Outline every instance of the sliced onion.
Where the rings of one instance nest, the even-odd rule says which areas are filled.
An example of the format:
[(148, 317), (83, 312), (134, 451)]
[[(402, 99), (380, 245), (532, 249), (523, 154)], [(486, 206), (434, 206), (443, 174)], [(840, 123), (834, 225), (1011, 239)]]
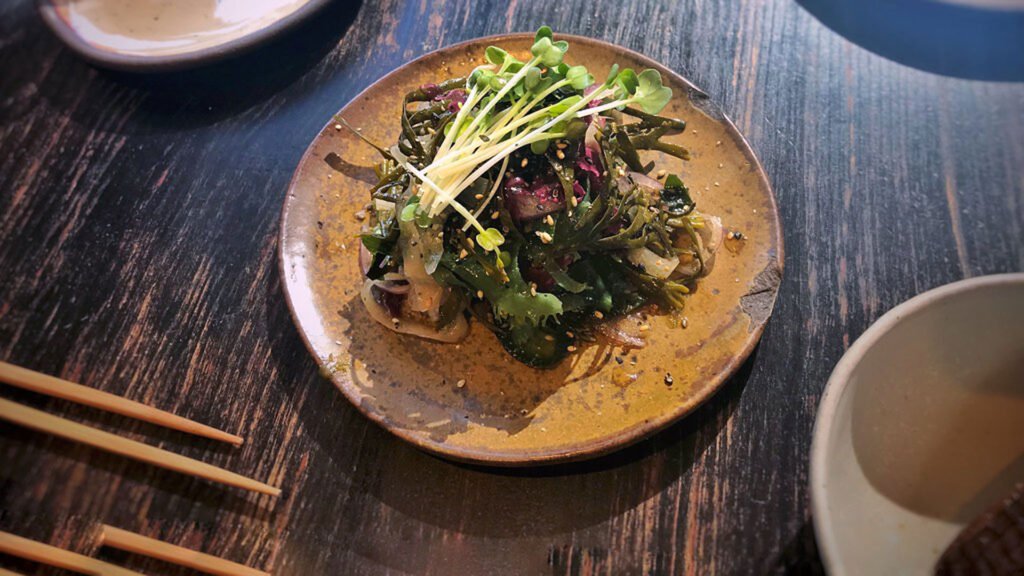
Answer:
[(359, 264), (363, 277), (367, 276), (368, 273), (373, 260), (373, 256), (362, 242), (360, 242), (360, 247), (358, 259)]
[(387, 281), (375, 280), (371, 280), (374, 286), (388, 293), (396, 295), (402, 295), (410, 293), (411, 287), (409, 283), (399, 283)]
[(703, 214), (704, 226), (696, 231), (701, 240), (701, 245), (702, 255), (704, 259), (704, 269), (702, 275), (705, 276), (710, 273), (714, 265), (718, 250), (722, 243), (724, 236), (724, 231), (720, 217)]
[(679, 264), (679, 259), (676, 257), (663, 257), (645, 247), (629, 250), (628, 258), (631, 262), (643, 268), (646, 273), (658, 279), (664, 279), (669, 277)]
[(397, 323), (393, 322), (388, 310), (375, 299), (372, 291), (375, 286), (373, 281), (366, 281), (360, 293), (360, 297), (370, 316), (373, 320), (391, 330), (399, 333), (415, 335), (426, 339), (449, 343), (459, 342), (468, 334), (469, 326), (464, 314), (458, 314), (453, 321), (440, 329), (412, 320), (401, 317)]

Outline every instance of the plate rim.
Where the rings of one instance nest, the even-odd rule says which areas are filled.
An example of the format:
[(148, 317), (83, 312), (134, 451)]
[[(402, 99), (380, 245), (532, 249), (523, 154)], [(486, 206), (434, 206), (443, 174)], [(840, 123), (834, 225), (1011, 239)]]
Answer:
[(261, 28), (232, 40), (183, 53), (154, 56), (146, 56), (135, 54), (124, 54), (96, 47), (79, 35), (58, 13), (53, 0), (36, 0), (37, 11), (51, 32), (76, 54), (91, 63), (109, 69), (128, 72), (167, 72), (193, 68), (223, 60), (241, 54), (269, 41), (311, 17), (334, 0), (309, 0), (293, 12)]
[[(664, 64), (633, 50), (604, 40), (577, 35), (556, 33), (559, 38), (572, 42), (593, 45), (625, 55), (670, 77), (687, 88), (693, 106), (724, 124), (766, 191), (775, 225), (775, 254), (764, 270), (774, 267), (778, 276), (764, 320), (750, 330), (743, 346), (710, 380), (699, 393), (673, 406), (655, 418), (643, 421), (613, 435), (575, 445), (530, 453), (474, 449), (437, 442), (408, 430), (390, 425), (382, 415), (367, 410), (359, 400), (359, 396), (331, 377), (331, 382), (359, 412), (376, 424), (405, 441), (430, 453), (464, 463), (497, 467), (518, 467), (548, 465), (579, 461), (599, 457), (635, 444), (668, 427), (694, 411), (720, 390), (750, 356), (759, 342), (774, 310), (784, 277), (784, 239), (781, 216), (775, 194), (763, 166), (745, 137), (733, 122), (709, 96), (692, 82)], [(292, 299), (285, 246), (286, 224), (302, 167), (310, 160), (317, 140), (336, 124), (336, 119), (343, 110), (389, 79), (423, 60), (463, 49), (474, 44), (531, 39), (533, 32), (512, 32), (473, 38), (429, 51), (403, 64), (374, 81), (339, 108), (316, 134), (301, 156), (286, 191), (279, 223), (278, 242), (278, 265), (282, 288), (291, 317), (307, 350), (321, 369), (325, 367), (303, 328)]]
[(834, 431), (835, 416), (840, 402), (850, 387), (850, 375), (866, 354), (886, 335), (905, 320), (917, 314), (934, 303), (970, 291), (1000, 285), (1024, 285), (1024, 272), (1011, 272), (986, 275), (963, 279), (929, 289), (897, 304), (879, 317), (854, 341), (836, 364), (827, 381), (816, 412), (809, 455), (809, 484), (812, 524), (823, 564), (829, 574), (838, 575), (847, 573), (839, 563), (839, 545), (830, 527), (834, 524), (830, 507), (826, 498), (826, 478), (828, 458), (828, 442)]

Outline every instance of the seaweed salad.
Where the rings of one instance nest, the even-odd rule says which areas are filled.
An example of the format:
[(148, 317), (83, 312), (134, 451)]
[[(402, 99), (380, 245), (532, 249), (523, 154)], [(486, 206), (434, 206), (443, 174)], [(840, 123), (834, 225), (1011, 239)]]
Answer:
[(658, 115), (673, 96), (658, 71), (611, 68), (604, 80), (597, 80), (585, 66), (565, 63), (568, 43), (554, 39), (551, 29), (543, 26), (536, 34), (529, 58), (523, 62), (497, 46), (486, 48), (486, 62), (466, 77), (443, 79), (406, 93), (400, 113), (401, 132), (396, 143), (386, 148), (371, 142), (383, 159), (374, 167), (379, 181), (370, 189), (359, 261), (366, 279), (360, 296), (373, 320), (395, 331), (444, 342), (458, 342), (467, 335), (471, 317), (490, 329), (514, 358), (533, 367), (552, 367), (583, 344), (603, 339), (624, 347), (642, 347), (645, 324), (635, 320), (642, 313), (678, 313), (697, 280), (709, 272), (723, 233), (719, 218), (700, 213), (682, 180), (642, 158), (650, 150), (687, 160), (687, 150), (662, 138), (684, 132), (684, 121)]

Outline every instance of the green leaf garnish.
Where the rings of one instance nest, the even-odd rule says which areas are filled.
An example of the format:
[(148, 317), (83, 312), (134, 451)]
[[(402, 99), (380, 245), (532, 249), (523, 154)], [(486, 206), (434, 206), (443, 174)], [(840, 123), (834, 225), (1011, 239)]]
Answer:
[(504, 50), (495, 46), (489, 46), (486, 48), (485, 55), (487, 61), (495, 65), (500, 66), (504, 64), (510, 55)]
[(541, 81), (542, 73), (540, 69), (536, 67), (531, 67), (527, 72), (524, 81), (525, 87), (529, 90), (533, 91)]
[(550, 38), (544, 37), (537, 41), (531, 48), (531, 53), (545, 66), (550, 67), (558, 65), (562, 60), (567, 49), (567, 44), (563, 42), (552, 42)]
[(504, 237), (500, 230), (492, 227), (476, 235), (476, 243), (482, 248), (487, 251), (493, 251), (499, 246), (506, 242)]
[(615, 82), (619, 73), (619, 67), (617, 63), (614, 63), (611, 67), (607, 78), (604, 83), (604, 87), (611, 87)]
[(616, 78), (615, 83), (623, 90), (622, 98), (627, 98), (635, 94), (639, 84), (638, 77), (633, 69), (627, 68), (621, 71)]
[(646, 113), (653, 114), (657, 114), (665, 107), (672, 97), (672, 90), (662, 85), (662, 81), (660, 73), (656, 70), (650, 69), (646, 69), (639, 74), (638, 79), (638, 85), (636, 89), (634, 101), (641, 106)]
[(565, 99), (560, 102), (549, 107), (547, 110), (548, 115), (553, 117), (563, 113), (571, 107), (580, 102), (581, 97), (576, 94)]
[(583, 90), (594, 83), (594, 77), (589, 74), (585, 66), (572, 66), (565, 72), (565, 79), (569, 81), (571, 86), (577, 90)]

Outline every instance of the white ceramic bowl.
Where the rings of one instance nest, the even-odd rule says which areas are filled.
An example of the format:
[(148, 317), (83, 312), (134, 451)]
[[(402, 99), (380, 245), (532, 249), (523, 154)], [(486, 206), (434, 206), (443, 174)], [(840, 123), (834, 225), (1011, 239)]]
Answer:
[(61, 40), (81, 56), (98, 65), (114, 69), (133, 71), (163, 71), (183, 69), (209, 63), (241, 53), (271, 39), (312, 16), (327, 5), (329, 0), (37, 0), (38, 9), (44, 21)]
[(833, 371), (818, 410), (811, 453), (811, 490), (813, 515), (819, 548), (828, 572), (834, 576), (869, 574), (931, 574), (938, 558), (963, 527), (1013, 489), (1013, 485), (1024, 478), (1024, 273), (976, 278), (943, 286), (920, 295), (887, 312), (852, 345)]

